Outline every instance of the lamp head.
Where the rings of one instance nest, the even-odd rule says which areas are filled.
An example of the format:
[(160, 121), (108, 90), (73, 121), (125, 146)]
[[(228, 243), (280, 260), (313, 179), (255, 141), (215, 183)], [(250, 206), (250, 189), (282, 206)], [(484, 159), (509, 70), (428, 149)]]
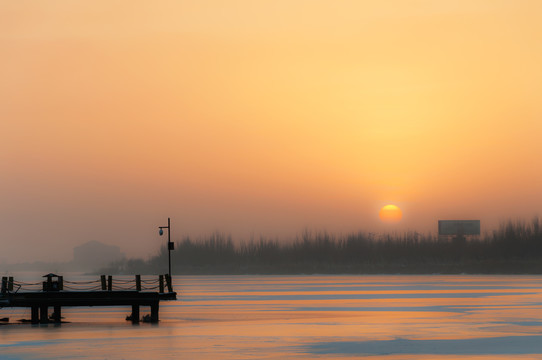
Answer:
[(162, 236), (164, 232), (163, 233), (163, 229), (160, 228), (159, 231), (159, 235)]

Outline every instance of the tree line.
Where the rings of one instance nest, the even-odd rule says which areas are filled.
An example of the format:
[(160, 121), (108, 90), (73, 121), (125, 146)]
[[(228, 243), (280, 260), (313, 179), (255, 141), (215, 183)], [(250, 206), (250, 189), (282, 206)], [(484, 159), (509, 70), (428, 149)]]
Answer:
[[(278, 274), (397, 273), (413, 274), (418, 273), (542, 273), (542, 232), (540, 228), (540, 221), (537, 217), (529, 222), (519, 220), (502, 223), (497, 229), (481, 237), (469, 238), (443, 238), (411, 232), (400, 234), (375, 235), (361, 232), (338, 236), (324, 232), (305, 231), (293, 240), (283, 241), (262, 237), (257, 240), (234, 242), (231, 236), (217, 232), (206, 237), (194, 240), (188, 236), (176, 243), (175, 250), (171, 252), (173, 274)], [(146, 259), (124, 259), (98, 271), (102, 273), (148, 274), (167, 273), (168, 251), (164, 245), (156, 255)]]

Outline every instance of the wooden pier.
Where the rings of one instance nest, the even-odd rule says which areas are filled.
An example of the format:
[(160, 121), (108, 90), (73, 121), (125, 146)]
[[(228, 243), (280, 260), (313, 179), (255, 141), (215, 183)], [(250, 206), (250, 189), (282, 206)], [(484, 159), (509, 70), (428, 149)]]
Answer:
[[(142, 280), (140, 275), (136, 275), (134, 280), (117, 280), (116, 285), (111, 276), (102, 275), (99, 280), (84, 282), (65, 282), (62, 276), (50, 274), (43, 276), (47, 279), (41, 283), (41, 290), (36, 290), (37, 283), (32, 284), (17, 282), (11, 277), (3, 277), (0, 298), (0, 307), (27, 307), (31, 309), (31, 324), (61, 323), (62, 307), (99, 306), (131, 306), (132, 313), (129, 317), (133, 323), (138, 323), (140, 319), (140, 306), (150, 306), (150, 322), (159, 322), (159, 306), (160, 300), (176, 300), (176, 294), (173, 290), (171, 278), (167, 275), (161, 275), (155, 280)], [(49, 317), (49, 308), (53, 308), (53, 313)]]

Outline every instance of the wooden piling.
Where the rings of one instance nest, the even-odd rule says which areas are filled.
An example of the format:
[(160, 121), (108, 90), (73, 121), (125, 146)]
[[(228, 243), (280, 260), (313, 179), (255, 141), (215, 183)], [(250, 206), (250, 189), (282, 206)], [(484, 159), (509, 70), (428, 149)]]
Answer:
[(159, 275), (159, 293), (164, 293), (164, 277), (163, 275)]
[(7, 292), (8, 286), (8, 281), (7, 277), (2, 277), (1, 293), (4, 294)]
[(54, 323), (61, 323), (61, 306), (57, 305), (54, 306), (53, 319)]
[(38, 324), (39, 322), (39, 306), (32, 306), (31, 309), (31, 323), (34, 324)]
[(106, 282), (106, 278), (105, 275), (101, 275), (101, 287), (102, 291), (105, 291), (107, 288)]
[(139, 304), (132, 304), (132, 310), (131, 319), (132, 323), (139, 323), (140, 319), (140, 308)]
[(151, 322), (154, 323), (158, 322), (159, 320), (159, 303), (157, 302), (151, 305)]
[(135, 275), (136, 289), (137, 292), (141, 291), (141, 275)]
[(58, 288), (59, 292), (61, 290), (63, 290), (63, 276), (58, 276)]
[(41, 305), (40, 308), (40, 323), (43, 324), (47, 324), (49, 320), (48, 317), (48, 306), (46, 305)]
[(106, 290), (111, 291), (112, 291), (112, 286), (113, 280), (112, 275), (108, 275), (108, 289)]
[(12, 277), (8, 277), (8, 291), (13, 291), (14, 287), (14, 278)]

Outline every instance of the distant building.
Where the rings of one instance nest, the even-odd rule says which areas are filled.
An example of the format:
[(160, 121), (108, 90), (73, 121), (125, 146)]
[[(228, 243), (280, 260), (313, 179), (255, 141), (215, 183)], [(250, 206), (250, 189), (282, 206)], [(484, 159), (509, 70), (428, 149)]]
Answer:
[(124, 259), (124, 255), (118, 246), (104, 244), (98, 241), (90, 241), (78, 246), (74, 247), (74, 263), (80, 270), (96, 270), (118, 260)]

